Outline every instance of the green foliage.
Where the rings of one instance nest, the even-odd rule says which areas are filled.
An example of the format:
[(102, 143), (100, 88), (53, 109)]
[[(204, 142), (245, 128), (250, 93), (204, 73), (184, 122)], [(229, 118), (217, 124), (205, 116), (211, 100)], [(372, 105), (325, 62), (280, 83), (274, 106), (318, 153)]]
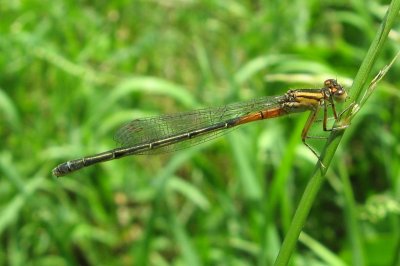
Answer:
[[(139, 117), (219, 105), (269, 95), (283, 94), (289, 88), (320, 87), (325, 78), (335, 78), (349, 88), (384, 16), (388, 3), (383, 1), (201, 1), (113, 1), (92, 3), (65, 1), (0, 1), (0, 138), (0, 265), (268, 265), (275, 261), (295, 211), (316, 163), (316, 158), (301, 144), (300, 135), (307, 114), (249, 124), (219, 139), (179, 152), (157, 156), (136, 156), (91, 167), (59, 179), (51, 177), (51, 169), (60, 162), (114, 148), (113, 134), (123, 123)], [(292, 260), (294, 265), (394, 265), (400, 261), (400, 140), (398, 63), (394, 65), (347, 130), (327, 173), (327, 181), (317, 195)], [(397, 24), (372, 69), (375, 74), (398, 53)]]

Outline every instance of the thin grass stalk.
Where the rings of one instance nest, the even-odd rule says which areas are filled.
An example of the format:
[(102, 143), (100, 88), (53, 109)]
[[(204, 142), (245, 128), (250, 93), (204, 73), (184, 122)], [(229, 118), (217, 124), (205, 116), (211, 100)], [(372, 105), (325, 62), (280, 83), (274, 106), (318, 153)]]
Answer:
[[(282, 246), (275, 263), (277, 266), (287, 265), (294, 250), (299, 236), (318, 192), (325, 179), (325, 174), (329, 166), (337, 148), (345, 131), (346, 130), (336, 130), (332, 131), (325, 145), (321, 154), (321, 160), (325, 167), (322, 167), (320, 163), (316, 165), (314, 172), (304, 192)], [(339, 126), (349, 124), (355, 113), (353, 111), (355, 107), (361, 108), (361, 106), (355, 104), (360, 102), (362, 93), (367, 93), (368, 86), (366, 86), (367, 81), (371, 74), (375, 62), (379, 54), (382, 50), (390, 30), (400, 10), (400, 0), (393, 0), (390, 5), (364, 60), (361, 65), (359, 70), (354, 80), (350, 96), (350, 99), (353, 99), (353, 105), (349, 102), (345, 108), (346, 112), (341, 117), (335, 126)]]

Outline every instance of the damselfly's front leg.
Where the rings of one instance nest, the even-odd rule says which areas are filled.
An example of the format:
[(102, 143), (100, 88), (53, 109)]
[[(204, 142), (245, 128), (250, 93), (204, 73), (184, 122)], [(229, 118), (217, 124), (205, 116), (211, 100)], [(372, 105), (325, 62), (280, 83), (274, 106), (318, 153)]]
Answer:
[[(307, 146), (318, 159), (322, 167), (326, 168), (325, 167), (321, 160), (320, 156), (311, 145), (310, 145), (305, 141), (309, 138), (318, 139), (327, 139), (327, 137), (317, 136), (309, 136), (308, 133), (312, 125), (315, 121), (317, 117), (319, 111), (321, 107), (320, 105), (315, 105), (313, 110), (311, 110), (311, 112), (303, 129), (302, 134), (302, 142), (303, 142), (305, 146)], [(323, 124), (323, 130), (326, 131), (330, 131), (342, 129), (344, 129), (349, 126), (347, 125), (339, 127), (333, 127), (329, 129), (327, 128), (328, 112), (328, 104), (332, 106), (332, 110), (334, 117), (335, 121), (338, 121), (338, 118), (333, 99), (328, 99), (330, 100), (325, 100), (322, 104), (324, 109)]]
[(339, 114), (339, 117), (337, 114), (335, 106), (335, 103), (331, 96), (328, 100), (329, 102), (330, 103), (326, 103), (326, 101), (323, 103), (324, 107), (323, 127), (324, 132), (325, 131), (329, 131), (342, 130), (348, 127), (350, 125), (348, 124), (347, 124), (335, 127), (333, 126), (329, 129), (327, 128), (328, 114), (328, 105), (330, 105), (332, 109), (332, 111), (334, 118), (334, 119), (336, 123), (339, 119), (339, 118), (343, 112)]

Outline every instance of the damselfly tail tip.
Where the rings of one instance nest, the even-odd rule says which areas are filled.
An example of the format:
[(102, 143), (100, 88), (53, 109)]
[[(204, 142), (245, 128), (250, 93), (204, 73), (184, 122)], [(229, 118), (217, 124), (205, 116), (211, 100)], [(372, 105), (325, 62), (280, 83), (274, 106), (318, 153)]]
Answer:
[(62, 163), (64, 164), (61, 164), (54, 168), (52, 171), (53, 176), (58, 177), (64, 176), (65, 175), (69, 173), (70, 172), (68, 167), (66, 163)]
[(52, 175), (56, 177), (58, 177), (62, 176), (62, 175), (58, 169), (58, 167), (54, 168), (52, 171)]

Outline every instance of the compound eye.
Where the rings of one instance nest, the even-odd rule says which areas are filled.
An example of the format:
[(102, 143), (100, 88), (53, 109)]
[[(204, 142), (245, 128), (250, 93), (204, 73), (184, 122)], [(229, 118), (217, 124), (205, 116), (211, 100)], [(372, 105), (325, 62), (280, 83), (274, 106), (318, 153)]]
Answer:
[(338, 86), (338, 84), (336, 80), (334, 79), (326, 79), (324, 83), (325, 87), (329, 88), (333, 88)]
[(333, 94), (335, 100), (339, 102), (341, 102), (345, 101), (348, 96), (346, 91), (342, 88), (339, 88), (334, 94), (334, 96)]
[(328, 87), (332, 85), (332, 80), (330, 79), (326, 80), (325, 80), (324, 84), (327, 88)]

